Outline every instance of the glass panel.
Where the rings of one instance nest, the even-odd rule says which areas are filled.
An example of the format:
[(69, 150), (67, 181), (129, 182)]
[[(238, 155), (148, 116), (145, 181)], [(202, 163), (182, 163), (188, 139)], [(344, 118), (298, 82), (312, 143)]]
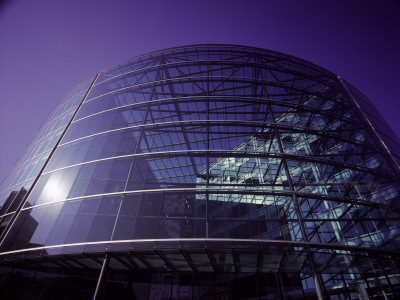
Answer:
[(126, 240), (131, 239), (135, 223), (139, 205), (140, 201), (140, 194), (133, 194), (131, 195), (123, 195), (122, 201), (120, 209), (113, 233), (112, 238), (114, 240)]
[(86, 239), (90, 229), (98, 207), (99, 201), (100, 203), (100, 198), (90, 198), (83, 201), (75, 218), (71, 226), (67, 237), (64, 243), (80, 243), (86, 241)]
[(120, 196), (112, 196), (110, 197), (103, 197), (101, 200), (91, 227), (91, 229), (88, 235), (87, 241), (102, 241), (109, 240), (114, 227), (115, 220), (120, 203)]

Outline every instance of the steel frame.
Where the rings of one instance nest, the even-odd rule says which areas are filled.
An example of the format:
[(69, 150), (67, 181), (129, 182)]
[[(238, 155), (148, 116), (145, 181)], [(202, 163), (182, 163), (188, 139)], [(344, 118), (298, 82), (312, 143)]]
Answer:
[[(57, 107), (9, 176), (0, 187), (0, 218), (1, 240), (0, 259), (4, 267), (18, 268), (31, 263), (42, 268), (50, 260), (56, 265), (73, 262), (89, 269), (82, 261), (82, 253), (65, 254), (62, 259), (48, 254), (46, 250), (73, 246), (135, 244), (139, 239), (99, 241), (37, 247), (32, 244), (17, 245), (18, 225), (34, 211), (49, 209), (55, 205), (108, 196), (120, 196), (112, 232), (113, 236), (124, 199), (131, 195), (139, 195), (142, 207), (146, 195), (159, 195), (163, 202), (180, 194), (187, 204), (179, 216), (169, 215), (159, 207), (157, 219), (157, 238), (149, 237), (152, 243), (173, 243), (178, 240), (162, 238), (160, 226), (166, 222), (180, 226), (185, 222), (205, 221), (203, 245), (211, 267), (216, 271), (222, 270), (212, 255), (225, 248), (215, 242), (227, 242), (234, 262), (232, 268), (239, 274), (241, 269), (239, 245), (255, 244), (256, 273), (266, 272), (262, 265), (269, 250), (258, 244), (280, 245), (281, 260), (275, 273), (287, 273), (291, 264), (284, 265), (290, 254), (299, 257), (298, 273), (313, 277), (318, 299), (337, 294), (347, 295), (365, 287), (372, 298), (375, 284), (369, 285), (370, 278), (390, 275), (399, 276), (400, 214), (398, 203), (400, 195), (400, 153), (389, 145), (388, 140), (399, 146), (398, 137), (388, 135), (384, 128), (368, 117), (369, 109), (354, 94), (354, 88), (332, 73), (305, 61), (279, 53), (250, 47), (226, 45), (199, 45), (164, 50), (134, 58), (105, 70), (80, 86)], [(129, 158), (129, 170), (121, 180), (120, 188), (112, 192), (99, 191), (49, 200), (34, 194), (51, 176), (102, 164), (112, 163)], [(107, 245), (103, 251), (85, 257), (96, 262), (102, 269), (95, 297), (99, 297), (107, 269), (118, 263), (128, 269), (141, 269), (136, 260), (153, 272), (179, 272), (179, 266), (168, 258), (168, 251), (164, 248), (137, 250), (123, 249), (109, 250)], [(72, 158), (71, 162), (63, 162), (60, 158), (76, 148), (85, 147), (94, 141), (121, 133), (131, 134), (135, 145), (130, 153), (116, 153), (94, 159)], [(187, 268), (196, 273), (202, 269), (185, 247), (178, 247), (174, 253), (181, 255)], [(164, 269), (153, 268), (146, 255), (164, 263)], [(182, 237), (179, 242), (196, 245), (200, 240)], [(380, 279), (380, 284), (386, 281), (392, 292), (396, 290), (389, 279)], [(25, 196), (17, 198), (24, 185), (28, 188)], [(343, 288), (334, 290), (332, 282), (341, 282)], [(150, 174), (140, 180), (136, 173)], [(363, 279), (362, 284), (355, 279), (358, 273)], [(373, 262), (380, 264), (383, 270), (373, 266)], [(143, 187), (132, 187), (132, 182)], [(231, 216), (239, 210), (239, 216)]]

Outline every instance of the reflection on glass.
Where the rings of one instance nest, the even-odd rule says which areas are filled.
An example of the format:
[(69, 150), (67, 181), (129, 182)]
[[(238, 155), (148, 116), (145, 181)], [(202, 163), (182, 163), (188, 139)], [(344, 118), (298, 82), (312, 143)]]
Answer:
[[(99, 271), (106, 251), (112, 252), (111, 270), (106, 280), (106, 291), (121, 291), (146, 298), (307, 298), (315, 298), (315, 279), (319, 278), (326, 294), (341, 299), (393, 297), (398, 280), (388, 283), (388, 276), (398, 275), (398, 265), (391, 253), (400, 248), (399, 169), (396, 161), (399, 157), (400, 143), (370, 102), (353, 87), (325, 70), (296, 58), (258, 49), (220, 45), (177, 48), (142, 56), (117, 65), (100, 73), (79, 111), (75, 109), (91, 83), (86, 82), (59, 105), (10, 176), (0, 190), (0, 230), (10, 230), (2, 246), (1, 251), (21, 250), (52, 245), (36, 256), (56, 253), (73, 254), (77, 266)], [(44, 164), (68, 121), (72, 121), (30, 193), (23, 209), (15, 214), (30, 184)], [(8, 224), (15, 215), (16, 221), (10, 229)], [(133, 270), (143, 273), (143, 282)], [(190, 238), (200, 238), (201, 245)]]

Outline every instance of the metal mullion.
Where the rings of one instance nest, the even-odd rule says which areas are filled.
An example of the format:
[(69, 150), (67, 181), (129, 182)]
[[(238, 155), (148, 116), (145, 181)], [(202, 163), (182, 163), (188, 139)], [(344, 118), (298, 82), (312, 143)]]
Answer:
[[(173, 106), (174, 105), (176, 109), (177, 115), (179, 121), (182, 121), (182, 118), (180, 114), (179, 104), (177, 103), (176, 94), (173, 85), (169, 82), (171, 81), (167, 81), (167, 85), (170, 91), (170, 94), (175, 98), (173, 102)], [(184, 132), (183, 135), (187, 148), (187, 149), (191, 149), (189, 141), (187, 136)], [(196, 175), (198, 172), (194, 161), (191, 157), (191, 161), (194, 172)], [(167, 69), (162, 70), (164, 71), (168, 79), (170, 77)], [(162, 55), (161, 60), (162, 61), (166, 60), (165, 59)], [(164, 87), (164, 86), (165, 85), (161, 86)]]
[[(292, 247), (302, 247), (309, 246), (313, 248), (321, 249), (338, 250), (350, 252), (354, 254), (361, 253), (369, 254), (367, 257), (374, 255), (382, 256), (381, 255), (389, 256), (399, 262), (398, 256), (398, 252), (391, 250), (387, 250), (383, 248), (375, 248), (359, 246), (352, 246), (341, 244), (336, 244), (311, 242), (282, 240), (271, 240), (239, 239), (228, 239), (234, 241), (251, 242), (253, 245), (255, 242), (267, 245), (284, 245)], [(109, 243), (113, 244), (117, 243), (121, 243), (121, 241), (110, 241), (106, 242), (103, 241), (99, 242), (86, 242), (62, 245), (48, 246), (26, 249), (4, 252), (1, 255), (11, 254), (50, 249), (54, 249), (61, 248), (65, 246), (69, 247), (74, 246), (81, 246), (87, 244), (93, 245)], [(201, 242), (226, 242), (226, 239), (220, 238), (207, 239), (203, 238), (173, 238), (171, 239), (160, 239), (165, 242), (184, 242), (188, 241)], [(153, 239), (142, 239), (140, 240), (126, 240), (122, 242), (128, 243), (156, 241), (160, 241)], [(67, 258), (73, 256), (68, 254), (64, 254), (60, 256)], [(84, 267), (87, 266), (80, 264)], [(74, 262), (78, 264), (78, 261)]]
[[(146, 145), (146, 146), (149, 153), (151, 149), (152, 149), (150, 145), (149, 144), (148, 139), (148, 135), (144, 134), (142, 138), (142, 139)], [(146, 131), (145, 127), (143, 127), (143, 131)]]
[[(211, 127), (210, 120), (210, 82), (209, 78), (210, 70), (210, 66), (211, 65), (207, 64), (207, 89), (206, 108), (207, 120), (206, 145), (207, 149), (206, 156), (206, 187), (209, 188), (210, 184), (210, 161), (209, 157), (210, 145), (210, 125)], [(206, 238), (210, 237), (209, 236), (209, 214), (208, 210), (209, 202), (209, 195), (208, 190), (206, 194), (205, 212)]]
[[(246, 53), (244, 48), (243, 47), (241, 51), (235, 51), (232, 49), (231, 49), (225, 52), (227, 52), (231, 55), (232, 59), (231, 61), (233, 62), (237, 62), (243, 63), (247, 62), (247, 61), (243, 59), (246, 58)], [(239, 60), (240, 61), (235, 60), (238, 59), (242, 59), (244, 60), (243, 62)]]
[[(126, 180), (123, 191), (127, 190), (128, 185), (132, 170), (134, 165), (137, 160), (135, 156), (132, 156), (132, 159), (130, 164), (129, 171), (127, 175)], [(123, 201), (123, 194), (121, 194), (118, 209), (116, 216), (111, 234), (111, 238), (113, 237), (116, 227)], [(140, 144), (144, 134), (145, 129), (144, 125), (141, 129), (141, 131), (135, 147), (133, 155), (137, 154), (140, 148)], [(150, 105), (148, 105), (143, 121), (143, 124), (145, 124), (147, 119), (150, 108)], [(141, 198), (140, 201), (141, 203)]]
[[(156, 57), (151, 57), (147, 59), (147, 63), (146, 61), (140, 61), (142, 64), (139, 69), (135, 70), (130, 70), (127, 72), (122, 74), (116, 75), (110, 78), (104, 80), (96, 84), (95, 86), (97, 86), (108, 81), (110, 81), (122, 76), (127, 75), (132, 73), (145, 71), (145, 70), (151, 68), (159, 66), (156, 64), (154, 64), (154, 61), (158, 58)], [(120, 66), (123, 64), (128, 62), (130, 60), (127, 60), (120, 63), (103, 70), (98, 74), (102, 74), (108, 70), (112, 69), (114, 67)], [(142, 62), (146, 62), (146, 64), (145, 64)], [(130, 59), (131, 61), (134, 59)], [(136, 64), (138, 63), (137, 61)]]
[[(149, 71), (148, 69), (144, 69), (140, 77), (141, 78), (136, 79), (136, 84), (141, 82), (142, 79), (147, 75)], [(124, 74), (125, 75), (121, 75), (123, 76), (134, 73), (137, 73), (134, 71), (132, 71), (132, 72)], [(157, 70), (157, 66), (156, 66), (153, 68)], [(139, 73), (134, 75), (140, 75), (140, 72), (138, 72)], [(126, 77), (123, 79), (126, 80)], [(127, 84), (126, 86), (128, 86)]]
[[(178, 66), (176, 66), (176, 68), (181, 75), (188, 76), (193, 76), (195, 75), (205, 73), (203, 72), (190, 72), (190, 74), (186, 74), (182, 72), (182, 71), (178, 69)], [(204, 89), (194, 82), (192, 83), (205, 93), (206, 91)], [(196, 65), (194, 64), (193, 64), (194, 66)], [(189, 66), (188, 66), (189, 68), (191, 67)], [(200, 77), (202, 77), (201, 75)], [(173, 78), (175, 78), (174, 76)]]
[[(240, 82), (243, 83), (247, 83), (246, 85), (242, 85), (234, 86), (229, 88), (225, 88), (218, 90), (216, 89), (224, 83), (229, 81), (222, 81), (220, 85), (213, 90), (213, 92), (217, 91), (221, 92), (232, 91), (238, 90), (241, 91), (246, 88), (250, 88), (254, 85), (250, 82)], [(236, 83), (239, 81), (237, 80), (233, 80), (230, 82)], [(240, 97), (242, 96), (240, 95), (239, 95), (237, 96)], [(226, 79), (224, 78), (222, 78), (222, 80)], [(243, 96), (245, 96), (246, 95), (242, 95)]]
[(278, 168), (277, 168), (275, 177), (272, 183), (272, 185), (276, 185), (275, 184), (277, 180), (280, 175), (281, 170), (283, 162), (283, 159), (281, 158), (279, 163)]
[(4, 230), (0, 236), (0, 246), (3, 246), (3, 242), (14, 224), (31, 193), (49, 162), (54, 153), (60, 144), (62, 139), (65, 135), (73, 120), (77, 114), (87, 96), (91, 90), (96, 79), (98, 78), (99, 74), (97, 74), (88, 88), (85, 94), (77, 108), (75, 112), (65, 127), (64, 131), (63, 131), (46, 160), (26, 194), (24, 198), (19, 205), (16, 210), (9, 223)]
[[(327, 185), (333, 186), (333, 182), (331, 183), (328, 182), (328, 180), (332, 179), (332, 177), (341, 169), (338, 169), (338, 166), (332, 166), (332, 170), (329, 174), (326, 179), (322, 184)], [(339, 183), (339, 185), (344, 185), (341, 183)]]
[[(286, 86), (286, 82), (284, 81), (279, 80), (275, 74), (273, 73), (271, 69), (266, 69), (266, 71), (267, 71), (272, 75), (276, 82), (285, 84)], [(296, 88), (293, 80), (291, 87), (292, 88), (288, 87), (285, 88), (284, 86), (283, 88), (287, 93), (288, 94), (290, 95), (292, 90)], [(287, 89), (290, 88), (290, 91)]]
[[(326, 195), (310, 193), (302, 193), (299, 195), (303, 198), (312, 198), (324, 200), (333, 201), (341, 203), (352, 203), (365, 206), (374, 207), (390, 211), (396, 210), (395, 208), (382, 204), (378, 203), (365, 201), (366, 200), (353, 199), (346, 197), (331, 197)], [(233, 193), (254, 191), (254, 195), (257, 195), (261, 192), (266, 193), (273, 193), (279, 196), (288, 196), (294, 194), (283, 190), (266, 190), (262, 189), (244, 190), (244, 189), (232, 191), (232, 189), (223, 189), (223, 193), (227, 194)], [(90, 197), (94, 197), (106, 195), (110, 195), (125, 194), (135, 192), (146, 192), (158, 190), (164, 190), (162, 189), (152, 189), (150, 190), (122, 191), (123, 192), (107, 193), (98, 194), (87, 196), (81, 196), (68, 199), (61, 201), (54, 202), (35, 206), (34, 207), (39, 207), (53, 204), (61, 202), (76, 200), (85, 198)], [(222, 189), (218, 190), (214, 190), (213, 188), (209, 188), (215, 193), (219, 193)], [(23, 209), (24, 210), (33, 208), (33, 207)]]
[[(254, 79), (258, 81), (260, 77), (260, 70), (257, 66), (253, 66), (253, 75)], [(258, 100), (258, 103), (253, 103), (253, 119), (254, 121), (254, 116), (256, 113), (257, 112), (261, 111), (260, 108), (261, 104)], [(253, 97), (256, 98), (257, 98), (257, 90), (258, 86), (259, 85), (255, 84), (253, 86)], [(253, 58), (255, 63), (257, 63), (257, 60), (258, 56), (254, 54), (253, 53)], [(258, 108), (257, 108), (254, 106), (258, 104)], [(263, 93), (262, 87), (261, 89), (261, 93)], [(264, 114), (267, 115), (267, 112)], [(264, 120), (265, 122), (265, 117)]]
[(312, 79), (317, 82), (322, 83), (326, 83), (326, 81), (322, 80), (320, 74), (317, 75), (313, 74), (307, 73), (304, 71), (299, 71), (285, 68), (275, 62), (288, 61), (284, 58), (279, 58), (281, 59), (274, 60), (270, 59), (270, 64), (265, 62), (261, 62), (259, 63), (262, 67), (263, 69), (268, 70), (272, 69), (276, 71), (280, 71), (294, 75), (297, 75), (305, 78), (306, 79)]
[[(306, 251), (312, 272), (315, 286), (318, 299), (321, 300), (324, 298), (322, 290), (322, 282), (320, 276), (317, 271), (316, 268), (312, 253), (310, 252), (309, 247), (306, 247)], [(307, 232), (305, 228), (304, 223), (302, 219), (301, 210), (295, 194), (292, 194), (293, 201), (297, 215), (298, 215), (299, 223), (301, 231), (304, 241), (309, 242)], [(295, 187), (294, 187), (288, 165), (285, 157), (282, 157), (282, 163), (284, 167), (287, 179), (291, 190), (296, 193)], [(277, 127), (274, 128), (274, 129), (278, 147), (281, 153), (285, 153), (279, 134)], [(270, 114), (271, 112), (272, 122), (276, 123), (274, 115), (274, 111), (273, 111), (270, 103), (268, 103)]]
[[(345, 221), (349, 221), (352, 219), (346, 219), (344, 218), (349, 211), (354, 207), (354, 203), (347, 203), (345, 204), (349, 204), (345, 210), (343, 211), (341, 215), (337, 217), (338, 221), (343, 221), (341, 220)], [(344, 202), (340, 202), (338, 203), (342, 203)]]
[[(382, 247), (391, 242), (397, 240), (398, 237), (400, 237), (400, 233), (396, 234), (395, 236), (393, 236), (391, 240), (388, 240), (381, 244), (380, 246)], [(397, 220), (399, 220), (398, 218)]]
[[(350, 92), (346, 85), (344, 83), (342, 79), (338, 76), (337, 78), (341, 85), (343, 89), (349, 97), (353, 102), (355, 107), (358, 108), (359, 112), (360, 112), (362, 117), (366, 122), (369, 126), (368, 130), (374, 134), (378, 139), (381, 145), (383, 152), (385, 152), (391, 159), (394, 163), (394, 164), (397, 168), (396, 172), (397, 174), (399, 169), (400, 171), (400, 166), (396, 160), (393, 156), (390, 150), (389, 150), (379, 134), (378, 133), (372, 124), (369, 120), (367, 116), (361, 108), (358, 103)], [(393, 171), (393, 166), (392, 169)]]
[(388, 284), (393, 295), (396, 295), (396, 291), (392, 284), (390, 279), (388, 275), (386, 274), (384, 275)]
[[(124, 87), (114, 91), (99, 95), (94, 98), (89, 101), (91, 101), (105, 95), (121, 91), (135, 87), (139, 87), (138, 88), (152, 84), (160, 84), (160, 86), (165, 82), (177, 81), (178, 82), (184, 82), (186, 81), (191, 82), (195, 80), (204, 82), (207, 79), (203, 77), (199, 77), (187, 76), (189, 77), (173, 78), (161, 79), (156, 81), (140, 83), (135, 85)], [(223, 76), (215, 76), (209, 77), (215, 80), (218, 79), (222, 81), (214, 90), (214, 91), (221, 86), (223, 82), (230, 81), (237, 83), (244, 84), (253, 85), (255, 80), (251, 78), (233, 77), (231, 78), (232, 74), (231, 76), (227, 78)], [(322, 99), (326, 98), (324, 95), (317, 91), (306, 89), (308, 88), (298, 87), (296, 86), (291, 93), (280, 94), (274, 93), (274, 96), (279, 96), (302, 95), (306, 92), (308, 94), (320, 97)], [(264, 81), (264, 85), (266, 83), (276, 88), (281, 88), (283, 89), (291, 87), (284, 84), (279, 84), (275, 82), (271, 81)], [(234, 89), (243, 89), (243, 85), (239, 87), (235, 87)], [(239, 66), (233, 74), (237, 72), (242, 66)], [(158, 67), (164, 66), (163, 64)], [(225, 80), (229, 78), (231, 80)], [(227, 88), (223, 90), (228, 90)]]
[[(126, 191), (127, 189), (132, 170), (134, 165), (137, 160), (135, 156), (132, 156), (132, 159), (130, 164), (129, 171), (127, 175), (125, 184), (123, 190)], [(111, 237), (113, 237), (117, 224), (117, 220), (118, 220), (123, 201), (123, 196), (121, 193), (118, 209), (114, 223), (111, 235)], [(145, 133), (145, 126), (142, 126), (141, 129), (140, 134), (135, 147), (133, 155), (137, 154), (140, 149), (140, 147), (141, 141)], [(145, 125), (150, 111), (150, 105), (149, 103), (146, 109), (145, 115), (143, 119), (143, 125)], [(143, 199), (140, 199), (140, 203), (141, 201)], [(159, 73), (156, 75), (159, 76)]]
[[(314, 204), (310, 206), (310, 198), (305, 198), (305, 202), (307, 206), (307, 210), (306, 214), (303, 219), (303, 220), (307, 218), (307, 217), (311, 215), (315, 215), (318, 214), (315, 210), (323, 204), (320, 202), (324, 200), (316, 199), (311, 199), (316, 201), (320, 201), (316, 206), (314, 202)], [(321, 223), (320, 225), (322, 225)]]
[[(17, 174), (15, 174), (18, 170), (19, 171), (29, 163), (30, 163), (34, 160), (39, 158), (44, 154), (47, 152), (49, 152), (53, 149), (51, 148), (36, 154), (34, 154), (36, 155), (29, 158), (29, 159), (24, 161), (23, 163), (19, 165), (14, 167), (12, 171), (8, 175), (6, 178), (11, 177), (14, 173), (14, 176)], [(23, 173), (21, 174), (25, 174), (25, 173), (27, 170)], [(19, 182), (15, 185), (17, 185), (21, 182)], [(14, 181), (16, 177), (15, 176), (13, 181)], [(30, 171), (32, 171), (31, 169)]]
[[(362, 130), (362, 124), (354, 120), (346, 118), (330, 111), (320, 111), (316, 108), (304, 106), (303, 104), (294, 104), (290, 102), (276, 100), (270, 99), (259, 99), (252, 97), (246, 96), (244, 99), (250, 103), (248, 104), (261, 102), (265, 103), (272, 102), (275, 106), (291, 108), (297, 108), (296, 113), (308, 112), (321, 114), (328, 117), (335, 117), (335, 119), (345, 122), (346, 124), (359, 126), (357, 127)], [(117, 107), (105, 110), (101, 112), (90, 115), (74, 121), (75, 122), (104, 112), (128, 107), (135, 106), (146, 106), (150, 103), (159, 103), (166, 102), (167, 105), (169, 101), (172, 103), (177, 99), (170, 96), (170, 98), (155, 99), (144, 102), (135, 103)], [(303, 130), (307, 130), (314, 133), (312, 134), (317, 134), (323, 131), (323, 134), (333, 136), (337, 138), (342, 138), (342, 136), (325, 130), (308, 129), (304, 126)], [(179, 99), (184, 99), (188, 102), (199, 102), (203, 98), (207, 98), (207, 96), (200, 95), (196, 96), (191, 96), (179, 97)], [(232, 104), (240, 96), (225, 96), (215, 95), (214, 98), (219, 102), (225, 102), (227, 101), (222, 99), (231, 99)], [(295, 127), (285, 124), (280, 124), (280, 126), (284, 126), (290, 128)], [(355, 141), (348, 138), (344, 138), (348, 143)], [(366, 144), (357, 144), (363, 146)], [(375, 149), (373, 146), (371, 149)], [(298, 110), (301, 108), (303, 110)]]
[[(231, 79), (236, 78), (232, 76), (244, 66), (241, 65), (235, 68), (237, 69), (235, 71), (233, 66), (227, 69), (233, 69), (233, 72), (227, 77), (222, 75), (217, 77), (218, 78), (220, 78), (221, 82), (218, 86), (214, 87), (213, 91), (212, 89), (212, 93), (213, 93), (218, 90), (218, 88), (225, 82), (230, 80), (228, 79)], [(211, 78), (210, 77), (215, 80), (216, 76), (208, 76), (208, 78)], [(233, 80), (232, 80), (232, 82), (237, 82)], [(208, 87), (208, 92), (210, 92), (209, 89)], [(206, 82), (208, 83), (209, 80)], [(226, 90), (225, 88), (224, 90)]]
[(306, 128), (310, 127), (311, 121), (314, 116), (314, 113), (317, 113), (314, 111), (310, 112), (306, 112), (310, 114), (309, 115), (307, 122), (305, 126)]
[(349, 269), (354, 267), (353, 266), (361, 259), (362, 256), (357, 253), (351, 252), (351, 261), (350, 261), (342, 272), (343, 273), (345, 272), (349, 274), (357, 274), (357, 272), (350, 271)]
[[(23, 154), (23, 155), (26, 153), (41, 141), (42, 141), (47, 137), (64, 127), (67, 125), (62, 125), (64, 126), (60, 126), (55, 129), (54, 129), (46, 134), (47, 135), (42, 136), (27, 147)], [(70, 111), (77, 107), (77, 106), (74, 107), (65, 112), (61, 115), (55, 118), (49, 123), (47, 124), (45, 128), (49, 126), (48, 125), (52, 124), (52, 122), (59, 118)]]
[[(348, 279), (345, 279), (343, 272), (338, 274), (337, 274), (334, 276), (331, 277), (336, 278), (335, 280), (341, 281), (343, 285), (346, 295), (349, 298), (347, 299), (351, 299), (351, 295), (350, 297), (351, 291), (349, 289), (350, 287), (348, 283)], [(340, 279), (339, 277), (340, 275)]]

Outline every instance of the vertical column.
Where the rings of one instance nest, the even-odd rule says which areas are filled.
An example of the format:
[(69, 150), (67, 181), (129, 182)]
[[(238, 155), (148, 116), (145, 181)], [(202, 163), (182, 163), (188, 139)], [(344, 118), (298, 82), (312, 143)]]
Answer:
[(111, 255), (110, 253), (106, 253), (101, 270), (97, 284), (93, 298), (93, 300), (96, 300), (101, 299), (101, 294), (104, 287), (104, 281), (105, 281), (108, 270), (109, 263), (110, 261)]

